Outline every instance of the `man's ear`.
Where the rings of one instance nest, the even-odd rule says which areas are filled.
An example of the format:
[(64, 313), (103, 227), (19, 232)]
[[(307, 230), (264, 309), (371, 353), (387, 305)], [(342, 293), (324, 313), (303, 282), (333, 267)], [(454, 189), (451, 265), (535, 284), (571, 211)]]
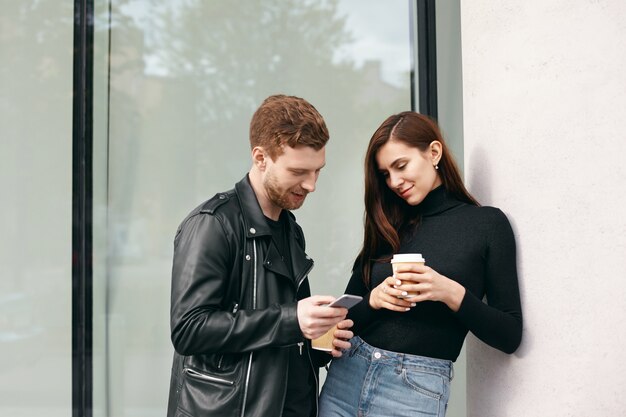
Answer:
[(429, 146), (429, 151), (431, 158), (433, 166), (434, 166), (438, 165), (443, 153), (443, 147), (440, 141), (434, 140), (436, 141), (431, 142)]
[(266, 162), (266, 158), (268, 158), (268, 156), (266, 152), (263, 148), (264, 147), (257, 146), (252, 149), (252, 158), (254, 166), (256, 166), (260, 171), (264, 171), (265, 170)]

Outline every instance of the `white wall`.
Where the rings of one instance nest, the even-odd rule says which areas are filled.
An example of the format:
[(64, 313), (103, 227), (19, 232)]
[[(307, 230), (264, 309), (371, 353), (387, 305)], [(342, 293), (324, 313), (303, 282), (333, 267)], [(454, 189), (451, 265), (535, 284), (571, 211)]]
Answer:
[(593, 0), (488, 0), (461, 4), (463, 62), (465, 159), (466, 176), (470, 189), (484, 204), (500, 206), (510, 218), (518, 241), (518, 258), (525, 323), (523, 343), (518, 352), (508, 357), (470, 338), (468, 345), (468, 416), (486, 417), (527, 416), (617, 416), (626, 414), (626, 364), (623, 353), (626, 342), (626, 165), (626, 2)]

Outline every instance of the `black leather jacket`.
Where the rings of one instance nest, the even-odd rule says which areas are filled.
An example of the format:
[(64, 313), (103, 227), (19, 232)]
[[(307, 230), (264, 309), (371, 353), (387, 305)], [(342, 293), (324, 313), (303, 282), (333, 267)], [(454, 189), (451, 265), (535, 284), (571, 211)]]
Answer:
[(291, 261), (294, 273), (293, 277), (271, 241), (271, 233), (247, 176), (230, 191), (218, 194), (191, 212), (180, 226), (175, 237), (171, 295), (171, 338), (175, 349), (169, 397), (168, 417), (213, 416), (273, 417), (281, 415), (286, 391), (289, 360), (289, 347), (301, 343), (303, 355), (307, 355), (317, 382), (317, 369), (331, 356), (310, 349), (310, 343), (302, 336), (297, 317), (297, 299), (311, 295), (307, 275), (313, 266), (313, 260), (306, 255), (304, 236), (293, 215), (289, 217)]

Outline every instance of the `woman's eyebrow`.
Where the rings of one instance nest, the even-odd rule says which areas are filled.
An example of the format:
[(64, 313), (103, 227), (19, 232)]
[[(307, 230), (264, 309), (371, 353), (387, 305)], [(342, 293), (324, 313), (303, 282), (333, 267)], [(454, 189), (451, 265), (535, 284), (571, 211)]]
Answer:
[(402, 157), (399, 157), (390, 164), (390, 167), (394, 167), (398, 165), (399, 163), (403, 162), (403, 161), (405, 157), (404, 156), (400, 156)]

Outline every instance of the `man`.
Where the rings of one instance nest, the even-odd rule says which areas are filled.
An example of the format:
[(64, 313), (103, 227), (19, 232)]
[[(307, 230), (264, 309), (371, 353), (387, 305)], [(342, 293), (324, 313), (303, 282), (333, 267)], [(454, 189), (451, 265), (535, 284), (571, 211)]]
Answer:
[(229, 191), (218, 194), (192, 211), (179, 228), (175, 237), (171, 303), (171, 337), (175, 350), (167, 417), (188, 416), (304, 417), (317, 415), (317, 369), (331, 358), (327, 353), (311, 350), (310, 340), (319, 337), (336, 324), (333, 356), (341, 357), (341, 350), (349, 348), (352, 322), (344, 319), (348, 310), (324, 306), (335, 299), (330, 296), (311, 296), (307, 276), (314, 263), (305, 253), (303, 233), (290, 211), (301, 207), (308, 193), (314, 191), (319, 172), (325, 166), (325, 146), (329, 137), (324, 120), (313, 106), (301, 98), (277, 95), (266, 99), (254, 114), (249, 128), (253, 164), (248, 174)]

